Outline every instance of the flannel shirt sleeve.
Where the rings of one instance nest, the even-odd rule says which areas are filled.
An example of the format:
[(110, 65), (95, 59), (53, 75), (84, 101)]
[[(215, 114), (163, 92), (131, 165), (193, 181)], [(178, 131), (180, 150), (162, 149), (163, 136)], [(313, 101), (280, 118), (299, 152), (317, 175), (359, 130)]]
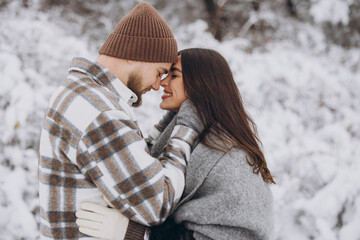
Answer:
[(146, 141), (140, 136), (139, 131), (134, 122), (130, 120), (124, 112), (114, 110), (101, 113), (87, 128), (79, 142), (77, 154), (77, 165), (84, 175), (91, 180), (108, 200), (127, 217), (146, 226), (156, 225), (164, 221), (179, 201), (184, 189), (186, 163), (190, 156), (190, 152), (196, 142), (198, 134), (188, 127), (179, 125), (175, 127), (170, 140), (164, 152), (158, 159), (149, 156)]

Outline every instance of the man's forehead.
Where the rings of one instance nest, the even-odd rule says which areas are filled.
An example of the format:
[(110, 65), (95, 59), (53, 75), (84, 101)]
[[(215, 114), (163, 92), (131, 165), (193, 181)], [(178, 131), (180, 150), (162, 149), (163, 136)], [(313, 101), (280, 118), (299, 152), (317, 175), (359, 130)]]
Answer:
[(170, 68), (168, 68), (160, 67), (159, 70), (161, 73), (168, 73), (170, 70)]
[(161, 64), (163, 65), (159, 66), (159, 69), (163, 72), (169, 72), (173, 64), (169, 63), (164, 63), (166, 64)]

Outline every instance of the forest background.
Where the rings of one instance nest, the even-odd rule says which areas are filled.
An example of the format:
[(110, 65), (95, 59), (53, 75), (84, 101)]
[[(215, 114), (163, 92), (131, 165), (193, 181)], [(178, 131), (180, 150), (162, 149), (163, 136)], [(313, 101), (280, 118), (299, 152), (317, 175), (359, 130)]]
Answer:
[[(205, 47), (217, 50), (228, 60), (238, 87), (245, 101), (245, 107), (257, 124), (269, 168), (276, 177), (276, 185), (271, 187), (274, 197), (275, 221), (274, 239), (281, 240), (291, 239), (360, 240), (360, 23), (360, 0), (354, 0), (182, 0), (148, 0), (170, 24), (180, 49), (192, 47)], [(68, 65), (73, 57), (80, 56), (94, 60), (101, 45), (121, 17), (134, 7), (139, 1), (104, 0), (0, 0), (0, 217), (0, 239), (39, 239), (39, 206), (37, 172), (39, 138), (41, 126), (50, 95), (66, 77)], [(146, 135), (153, 124), (159, 120), (164, 112), (158, 108), (161, 94), (161, 90), (145, 95), (143, 106), (135, 110), (142, 131)]]

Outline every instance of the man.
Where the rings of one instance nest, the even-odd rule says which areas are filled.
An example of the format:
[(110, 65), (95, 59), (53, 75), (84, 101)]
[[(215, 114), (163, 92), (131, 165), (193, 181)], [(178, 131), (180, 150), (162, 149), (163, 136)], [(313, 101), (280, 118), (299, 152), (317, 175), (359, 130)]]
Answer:
[(177, 45), (170, 28), (151, 5), (147, 3), (140, 3), (122, 19), (120, 20), (99, 51), (100, 55), (95, 63), (80, 57), (73, 59), (66, 82), (56, 90), (52, 97), (43, 123), (40, 144), (39, 173), (40, 217), (40, 229), (42, 239), (86, 239), (79, 231), (75, 222), (75, 212), (83, 201), (95, 202), (106, 206), (103, 196), (107, 199), (129, 219), (148, 226), (160, 223), (168, 216), (179, 200), (184, 188), (184, 173), (187, 161), (202, 128), (190, 103), (180, 109), (177, 120), (177, 125), (165, 151), (159, 158), (161, 162), (148, 154), (148, 149), (132, 112), (131, 106), (138, 106), (141, 101), (141, 95), (152, 89), (158, 90), (161, 76), (167, 73), (177, 57)]

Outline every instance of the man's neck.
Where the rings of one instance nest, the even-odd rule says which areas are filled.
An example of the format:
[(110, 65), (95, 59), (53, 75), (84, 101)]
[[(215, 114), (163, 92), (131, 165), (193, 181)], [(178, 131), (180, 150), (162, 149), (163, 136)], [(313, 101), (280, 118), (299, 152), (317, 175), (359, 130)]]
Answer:
[(99, 55), (97, 59), (95, 60), (110, 70), (110, 72), (114, 74), (120, 81), (122, 81), (125, 86), (127, 86), (128, 77), (129, 73), (125, 70), (127, 69), (126, 64), (127, 64), (126, 60), (113, 57), (105, 55)]

